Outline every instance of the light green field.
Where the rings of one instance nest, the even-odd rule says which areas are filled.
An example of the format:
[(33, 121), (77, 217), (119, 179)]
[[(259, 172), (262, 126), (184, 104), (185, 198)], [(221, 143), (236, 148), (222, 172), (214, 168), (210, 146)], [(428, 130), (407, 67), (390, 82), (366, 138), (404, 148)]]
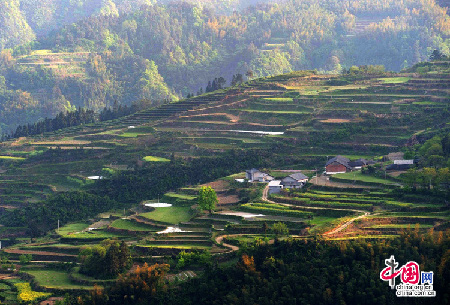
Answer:
[(22, 157), (5, 156), (0, 156), (0, 159), (6, 160), (17, 161), (21, 161), (27, 159)]
[(181, 194), (172, 192), (167, 192), (169, 193), (164, 194), (164, 196), (176, 198), (186, 200), (193, 200), (197, 198), (196, 196), (189, 195), (185, 194)]
[(416, 101), (411, 104), (418, 105), (444, 105), (442, 104), (437, 102), (427, 101)]
[(155, 208), (155, 211), (150, 212), (141, 214), (140, 215), (146, 218), (154, 220), (168, 223), (175, 224), (182, 222), (186, 222), (190, 220), (192, 216), (190, 207), (180, 206), (173, 206), (171, 207), (167, 207)]
[(371, 176), (369, 175), (363, 174), (359, 171), (353, 171), (355, 172), (350, 172), (346, 173), (338, 174), (333, 175), (333, 177), (339, 179), (339, 178), (358, 181), (374, 183), (385, 184), (391, 184), (395, 183), (389, 180)]
[(74, 234), (68, 235), (63, 236), (63, 237), (73, 239), (98, 239), (105, 238), (103, 239), (112, 238), (116, 238), (125, 237), (124, 234), (119, 234), (102, 230), (91, 230), (93, 231), (86, 232), (82, 232)]
[(263, 98), (263, 99), (268, 101), (283, 102), (292, 102), (293, 100), (293, 98), (285, 98), (281, 97), (279, 98)]
[(281, 114), (310, 114), (310, 112), (302, 111), (280, 111), (264, 110), (246, 109), (237, 109), (242, 112), (260, 113), (264, 113)]
[(170, 162), (170, 160), (165, 158), (153, 156), (147, 156), (143, 158), (144, 161), (151, 162)]
[(82, 222), (84, 223), (76, 223), (68, 224), (64, 226), (59, 229), (58, 234), (63, 235), (61, 236), (68, 235), (69, 233), (73, 233), (83, 231), (83, 230), (88, 228), (90, 224)]
[[(382, 225), (377, 225), (371, 226), (369, 227), (374, 229), (381, 228), (392, 228), (397, 229), (395, 228), (402, 229), (414, 229), (416, 225), (417, 224), (380, 224)], [(433, 226), (434, 225), (426, 224), (418, 224), (420, 228), (432, 228)]]
[(123, 133), (119, 135), (120, 137), (135, 138), (142, 135), (146, 135), (146, 133), (138, 132), (126, 132), (124, 133)]
[(362, 235), (358, 236), (353, 236), (337, 238), (332, 238), (328, 240), (339, 241), (347, 240), (362, 239), (389, 239), (396, 238), (400, 235)]
[(132, 231), (155, 231), (155, 229), (154, 228), (142, 223), (138, 223), (127, 219), (117, 219), (110, 225), (113, 227), (118, 229), (122, 229)]
[[(318, 232), (324, 232), (333, 227), (333, 224), (337, 224), (342, 221), (341, 219), (341, 218), (337, 218), (322, 216), (315, 216), (310, 220), (308, 220), (308, 224), (314, 226), (310, 231), (311, 233)], [(343, 218), (342, 219), (346, 219), (347, 218)]]
[(35, 277), (37, 282), (42, 286), (47, 288), (70, 289), (84, 289), (88, 290), (94, 288), (91, 286), (86, 286), (74, 283), (69, 279), (69, 275), (67, 272), (58, 270), (21, 270), (32, 275)]
[(150, 244), (148, 245), (137, 245), (137, 246), (149, 248), (157, 248), (182, 249), (208, 249), (212, 248), (210, 246), (196, 245), (182, 244), (184, 245), (170, 245)]
[(410, 80), (410, 77), (394, 77), (392, 78), (380, 78), (379, 80), (383, 81), (386, 84), (390, 84), (405, 83)]
[(51, 50), (47, 49), (42, 49), (38, 50), (32, 51), (31, 55), (44, 55), (51, 54), (52, 52)]

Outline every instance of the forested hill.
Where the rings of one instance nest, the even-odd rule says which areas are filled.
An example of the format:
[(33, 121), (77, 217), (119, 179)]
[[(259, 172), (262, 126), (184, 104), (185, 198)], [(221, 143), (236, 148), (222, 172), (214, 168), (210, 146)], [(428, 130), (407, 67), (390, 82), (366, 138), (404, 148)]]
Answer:
[(177, 99), (191, 93), (199, 93), (215, 78), (224, 77), (229, 85), (233, 75), (242, 74), (252, 78), (285, 73), (296, 70), (313, 69), (326, 72), (337, 73), (354, 65), (382, 64), (389, 70), (398, 70), (428, 58), (433, 50), (437, 49), (447, 56), (450, 51), (450, 19), (445, 10), (433, 0), (346, 0), (337, 2), (332, 0), (288, 0), (272, 4), (267, 1), (219, 0), (178, 2), (166, 0), (73, 0), (69, 1), (49, 0), (38, 1), (24, 0), (9, 0), (0, 2), (0, 91), (0, 123), (3, 131), (9, 131), (22, 124), (53, 116), (62, 111), (82, 106), (98, 111), (117, 102), (127, 105), (140, 100), (160, 101)]

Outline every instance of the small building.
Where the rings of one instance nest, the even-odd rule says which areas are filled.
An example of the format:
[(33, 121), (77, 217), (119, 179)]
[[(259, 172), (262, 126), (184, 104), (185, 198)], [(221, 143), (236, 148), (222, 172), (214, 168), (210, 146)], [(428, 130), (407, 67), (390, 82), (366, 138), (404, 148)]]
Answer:
[(281, 180), (281, 184), (283, 185), (283, 188), (300, 188), (304, 186), (308, 180), (308, 177), (305, 175), (301, 173), (294, 173), (296, 174), (292, 174), (286, 177)]
[(254, 169), (248, 170), (246, 172), (246, 179), (250, 182), (256, 182), (254, 181), (263, 182), (268, 182), (274, 180), (274, 177), (271, 176), (266, 173), (262, 172), (257, 169), (253, 168)]
[(368, 165), (369, 163), (369, 161), (365, 159), (362, 158), (357, 160), (348, 162), (348, 165), (352, 167), (354, 169), (361, 169), (363, 167)]
[(328, 160), (325, 166), (326, 170), (326, 174), (330, 175), (339, 173), (343, 173), (348, 172), (352, 170), (352, 168), (349, 164), (350, 160), (349, 159), (342, 156), (337, 156)]
[(268, 193), (270, 194), (275, 193), (280, 193), (281, 189), (283, 189), (283, 185), (281, 184), (281, 180), (273, 180), (269, 182), (268, 187), (269, 185), (269, 189)]
[(412, 160), (394, 160), (394, 164), (397, 165), (403, 165), (407, 164), (408, 165), (412, 165), (414, 164), (414, 160), (410, 159)]
[(394, 160), (394, 163), (387, 166), (386, 169), (387, 170), (407, 170), (413, 167), (414, 165), (414, 160)]

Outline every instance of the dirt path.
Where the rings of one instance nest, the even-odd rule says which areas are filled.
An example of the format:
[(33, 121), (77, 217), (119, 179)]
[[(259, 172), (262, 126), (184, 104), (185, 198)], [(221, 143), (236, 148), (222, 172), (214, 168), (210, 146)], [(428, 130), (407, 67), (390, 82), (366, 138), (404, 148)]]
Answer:
[(240, 234), (235, 234), (233, 235), (222, 235), (215, 238), (215, 241), (219, 244), (220, 244), (230, 249), (230, 252), (237, 251), (239, 250), (239, 247), (225, 243), (223, 243), (223, 239), (226, 237), (231, 236), (236, 236)]
[(367, 216), (371, 214), (369, 212), (365, 212), (364, 215), (361, 215), (353, 218), (341, 225), (325, 233), (322, 234), (325, 235), (330, 235), (335, 234), (343, 230), (349, 226), (350, 224), (359, 219), (365, 218)]
[[(323, 209), (341, 211), (350, 211), (360, 213), (365, 213), (368, 211), (353, 209), (331, 208), (327, 207), (323, 207), (305, 206), (300, 206), (308, 209), (312, 209), (323, 210)], [(270, 200), (267, 198), (268, 194), (269, 187), (267, 184), (265, 188), (263, 191), (262, 200), (264, 200), (267, 202), (276, 204), (291, 207), (295, 207), (300, 205), (294, 205), (285, 203), (281, 203)]]
[[(362, 215), (360, 215), (353, 218), (349, 220), (343, 224), (325, 233), (323, 233), (324, 237), (326, 235), (330, 235), (335, 234), (343, 230), (349, 226), (350, 224), (359, 219), (365, 218), (367, 216), (371, 213), (363, 210), (347, 209), (331, 208), (313, 207), (309, 207), (309, 206), (306, 208), (311, 209), (326, 209), (342, 211), (352, 211), (358, 213), (365, 213)], [(262, 200), (264, 200), (270, 203), (272, 203), (279, 204), (287, 206), (294, 206), (289, 204), (279, 203), (272, 201), (267, 198), (268, 194), (269, 187), (267, 184), (263, 191)]]

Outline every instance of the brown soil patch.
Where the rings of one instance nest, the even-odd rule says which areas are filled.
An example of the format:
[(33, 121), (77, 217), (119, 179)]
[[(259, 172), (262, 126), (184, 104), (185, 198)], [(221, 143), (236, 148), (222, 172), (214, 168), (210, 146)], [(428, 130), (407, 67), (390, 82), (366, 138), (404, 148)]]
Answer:
[(74, 140), (69, 140), (65, 141), (49, 141), (33, 142), (30, 144), (39, 145), (84, 145), (92, 143), (90, 142), (92, 141)]
[(216, 192), (222, 192), (228, 190), (229, 184), (227, 181), (223, 180), (217, 180), (206, 184), (200, 185), (203, 186), (209, 186), (213, 188)]
[(318, 185), (334, 187), (343, 188), (365, 188), (369, 189), (374, 188), (373, 186), (361, 185), (346, 183), (337, 182), (329, 180), (328, 181), (326, 176), (319, 176), (321, 177), (316, 177), (309, 180), (310, 183)]
[(64, 298), (62, 297), (50, 297), (50, 298), (46, 300), (39, 303), (41, 305), (53, 305), (55, 304), (59, 301), (60, 302), (64, 300)]
[(4, 252), (8, 253), (17, 254), (28, 254), (37, 255), (56, 256), (73, 257), (77, 257), (77, 255), (68, 254), (62, 253), (51, 252), (43, 251), (32, 251), (28, 250), (10, 249), (4, 249)]
[(239, 201), (239, 197), (237, 195), (233, 195), (223, 196), (219, 195), (218, 198), (219, 202), (218, 205), (232, 204), (240, 202)]
[(226, 116), (230, 121), (234, 123), (239, 121), (239, 117), (228, 113), (210, 113), (206, 114), (198, 114), (194, 115), (180, 116), (180, 118), (190, 118), (195, 117), (212, 116)]
[(14, 209), (19, 208), (17, 206), (5, 205), (0, 205), (0, 208), (9, 209)]
[(388, 176), (395, 177), (397, 177), (402, 174), (407, 173), (407, 171), (395, 171), (388, 173)]
[(4, 273), (0, 274), (0, 280), (14, 279), (18, 279), (20, 277), (15, 276), (10, 273)]
[[(72, 150), (79, 149), (79, 147), (75, 146), (63, 147), (65, 146), (59, 147), (61, 146), (49, 146), (48, 149), (55, 149), (68, 150)], [(105, 150), (109, 149), (111, 148), (103, 147), (83, 147), (83, 149), (88, 149)]]

